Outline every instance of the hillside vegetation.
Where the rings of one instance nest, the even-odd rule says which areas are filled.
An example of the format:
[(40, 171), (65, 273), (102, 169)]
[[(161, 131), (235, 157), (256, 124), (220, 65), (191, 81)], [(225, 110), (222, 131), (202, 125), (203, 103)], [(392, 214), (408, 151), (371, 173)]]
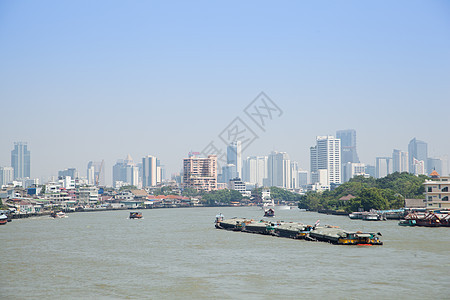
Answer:
[[(299, 208), (317, 211), (323, 209), (327, 209), (351, 211), (357, 211), (362, 208), (366, 211), (372, 209), (382, 210), (389, 209), (395, 209), (403, 207), (405, 198), (423, 198), (424, 190), (423, 182), (429, 177), (424, 175), (416, 176), (405, 172), (401, 173), (396, 172), (380, 179), (368, 178), (361, 176), (354, 177), (348, 182), (341, 185), (332, 191), (316, 192), (311, 191), (302, 196), (299, 202)], [(349, 194), (357, 197), (348, 201), (339, 201), (340, 198)]]

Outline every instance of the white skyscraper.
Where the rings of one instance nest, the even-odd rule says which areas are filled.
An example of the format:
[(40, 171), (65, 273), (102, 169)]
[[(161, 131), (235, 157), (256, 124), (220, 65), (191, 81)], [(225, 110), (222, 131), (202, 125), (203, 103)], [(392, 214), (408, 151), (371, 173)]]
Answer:
[(267, 170), (268, 156), (252, 156), (247, 158), (244, 162), (243, 169), (243, 179), (244, 181), (254, 185), (263, 186), (264, 181), (267, 177)]
[(290, 168), (291, 180), (290, 188), (292, 189), (296, 189), (299, 188), (299, 167), (298, 162), (292, 160)]
[(0, 167), (0, 187), (1, 189), (2, 185), (6, 185), (14, 180), (14, 169), (11, 167)]
[[(333, 136), (317, 136), (316, 141), (316, 145), (310, 148), (311, 170), (311, 179), (313, 184), (319, 182), (319, 174), (325, 174), (325, 172), (319, 172), (319, 170), (327, 170), (326, 175), (328, 184), (338, 184), (342, 183), (341, 174), (341, 152), (340, 139), (338, 139)], [(320, 181), (325, 182), (322, 178)]]
[(392, 158), (388, 157), (377, 157), (376, 160), (376, 176), (377, 178), (381, 178), (386, 176), (392, 173)]
[(426, 173), (425, 166), (425, 162), (422, 160), (418, 160), (414, 158), (413, 159), (413, 170), (412, 170), (414, 175), (425, 175)]
[(274, 151), (269, 154), (268, 159), (268, 169), (267, 180), (265, 180), (264, 185), (271, 187), (272, 186), (281, 187), (291, 189), (292, 185), (291, 162), (288, 154), (284, 152), (278, 152)]
[(143, 178), (143, 186), (145, 187), (149, 187), (156, 186), (158, 177), (157, 172), (157, 158), (153, 156), (149, 155), (148, 156), (142, 158)]
[(241, 141), (233, 141), (227, 148), (227, 164), (231, 164), (235, 165), (237, 177), (242, 178), (242, 156)]
[(392, 160), (393, 164), (392, 169), (393, 172), (409, 172), (408, 153), (400, 150), (394, 149), (393, 151)]

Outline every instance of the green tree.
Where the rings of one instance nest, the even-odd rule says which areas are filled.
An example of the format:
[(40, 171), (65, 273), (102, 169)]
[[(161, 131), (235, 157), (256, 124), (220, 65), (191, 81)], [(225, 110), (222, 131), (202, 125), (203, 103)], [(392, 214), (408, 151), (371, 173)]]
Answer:
[(381, 190), (377, 188), (364, 188), (361, 192), (357, 198), (355, 198), (355, 202), (360, 201), (360, 204), (362, 208), (366, 211), (368, 211), (372, 209), (380, 210), (384, 210), (389, 208), (389, 206), (388, 201), (384, 198), (382, 194), (382, 190)]

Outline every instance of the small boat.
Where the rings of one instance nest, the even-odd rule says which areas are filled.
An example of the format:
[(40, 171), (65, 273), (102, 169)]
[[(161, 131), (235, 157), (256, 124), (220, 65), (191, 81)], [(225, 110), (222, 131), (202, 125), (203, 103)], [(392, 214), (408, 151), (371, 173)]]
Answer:
[(368, 213), (364, 212), (354, 212), (348, 215), (350, 219), (363, 219), (363, 216)]
[(398, 224), (398, 225), (403, 226), (415, 226), (416, 224), (416, 220), (400, 220)]
[(266, 210), (264, 212), (264, 217), (274, 217), (274, 209), (271, 208)]
[(61, 211), (52, 211), (50, 215), (51, 217), (56, 218), (65, 218), (67, 217), (65, 213)]
[(8, 220), (8, 217), (6, 215), (2, 214), (0, 216), (0, 225), (4, 225), (7, 224)]
[(130, 219), (141, 219), (143, 217), (141, 212), (130, 212), (129, 220)]
[(380, 216), (378, 214), (374, 213), (368, 213), (364, 215), (363, 216), (362, 220), (369, 221), (376, 221), (381, 220)]

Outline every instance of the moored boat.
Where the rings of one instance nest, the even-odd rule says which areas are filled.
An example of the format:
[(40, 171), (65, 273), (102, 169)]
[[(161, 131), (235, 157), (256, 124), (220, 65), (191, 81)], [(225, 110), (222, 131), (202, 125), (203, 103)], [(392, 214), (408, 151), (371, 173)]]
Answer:
[(434, 227), (450, 227), (450, 214), (446, 212), (445, 213), (431, 212), (426, 213), (411, 213), (407, 215), (404, 219), (399, 222), (399, 226), (413, 226)]

